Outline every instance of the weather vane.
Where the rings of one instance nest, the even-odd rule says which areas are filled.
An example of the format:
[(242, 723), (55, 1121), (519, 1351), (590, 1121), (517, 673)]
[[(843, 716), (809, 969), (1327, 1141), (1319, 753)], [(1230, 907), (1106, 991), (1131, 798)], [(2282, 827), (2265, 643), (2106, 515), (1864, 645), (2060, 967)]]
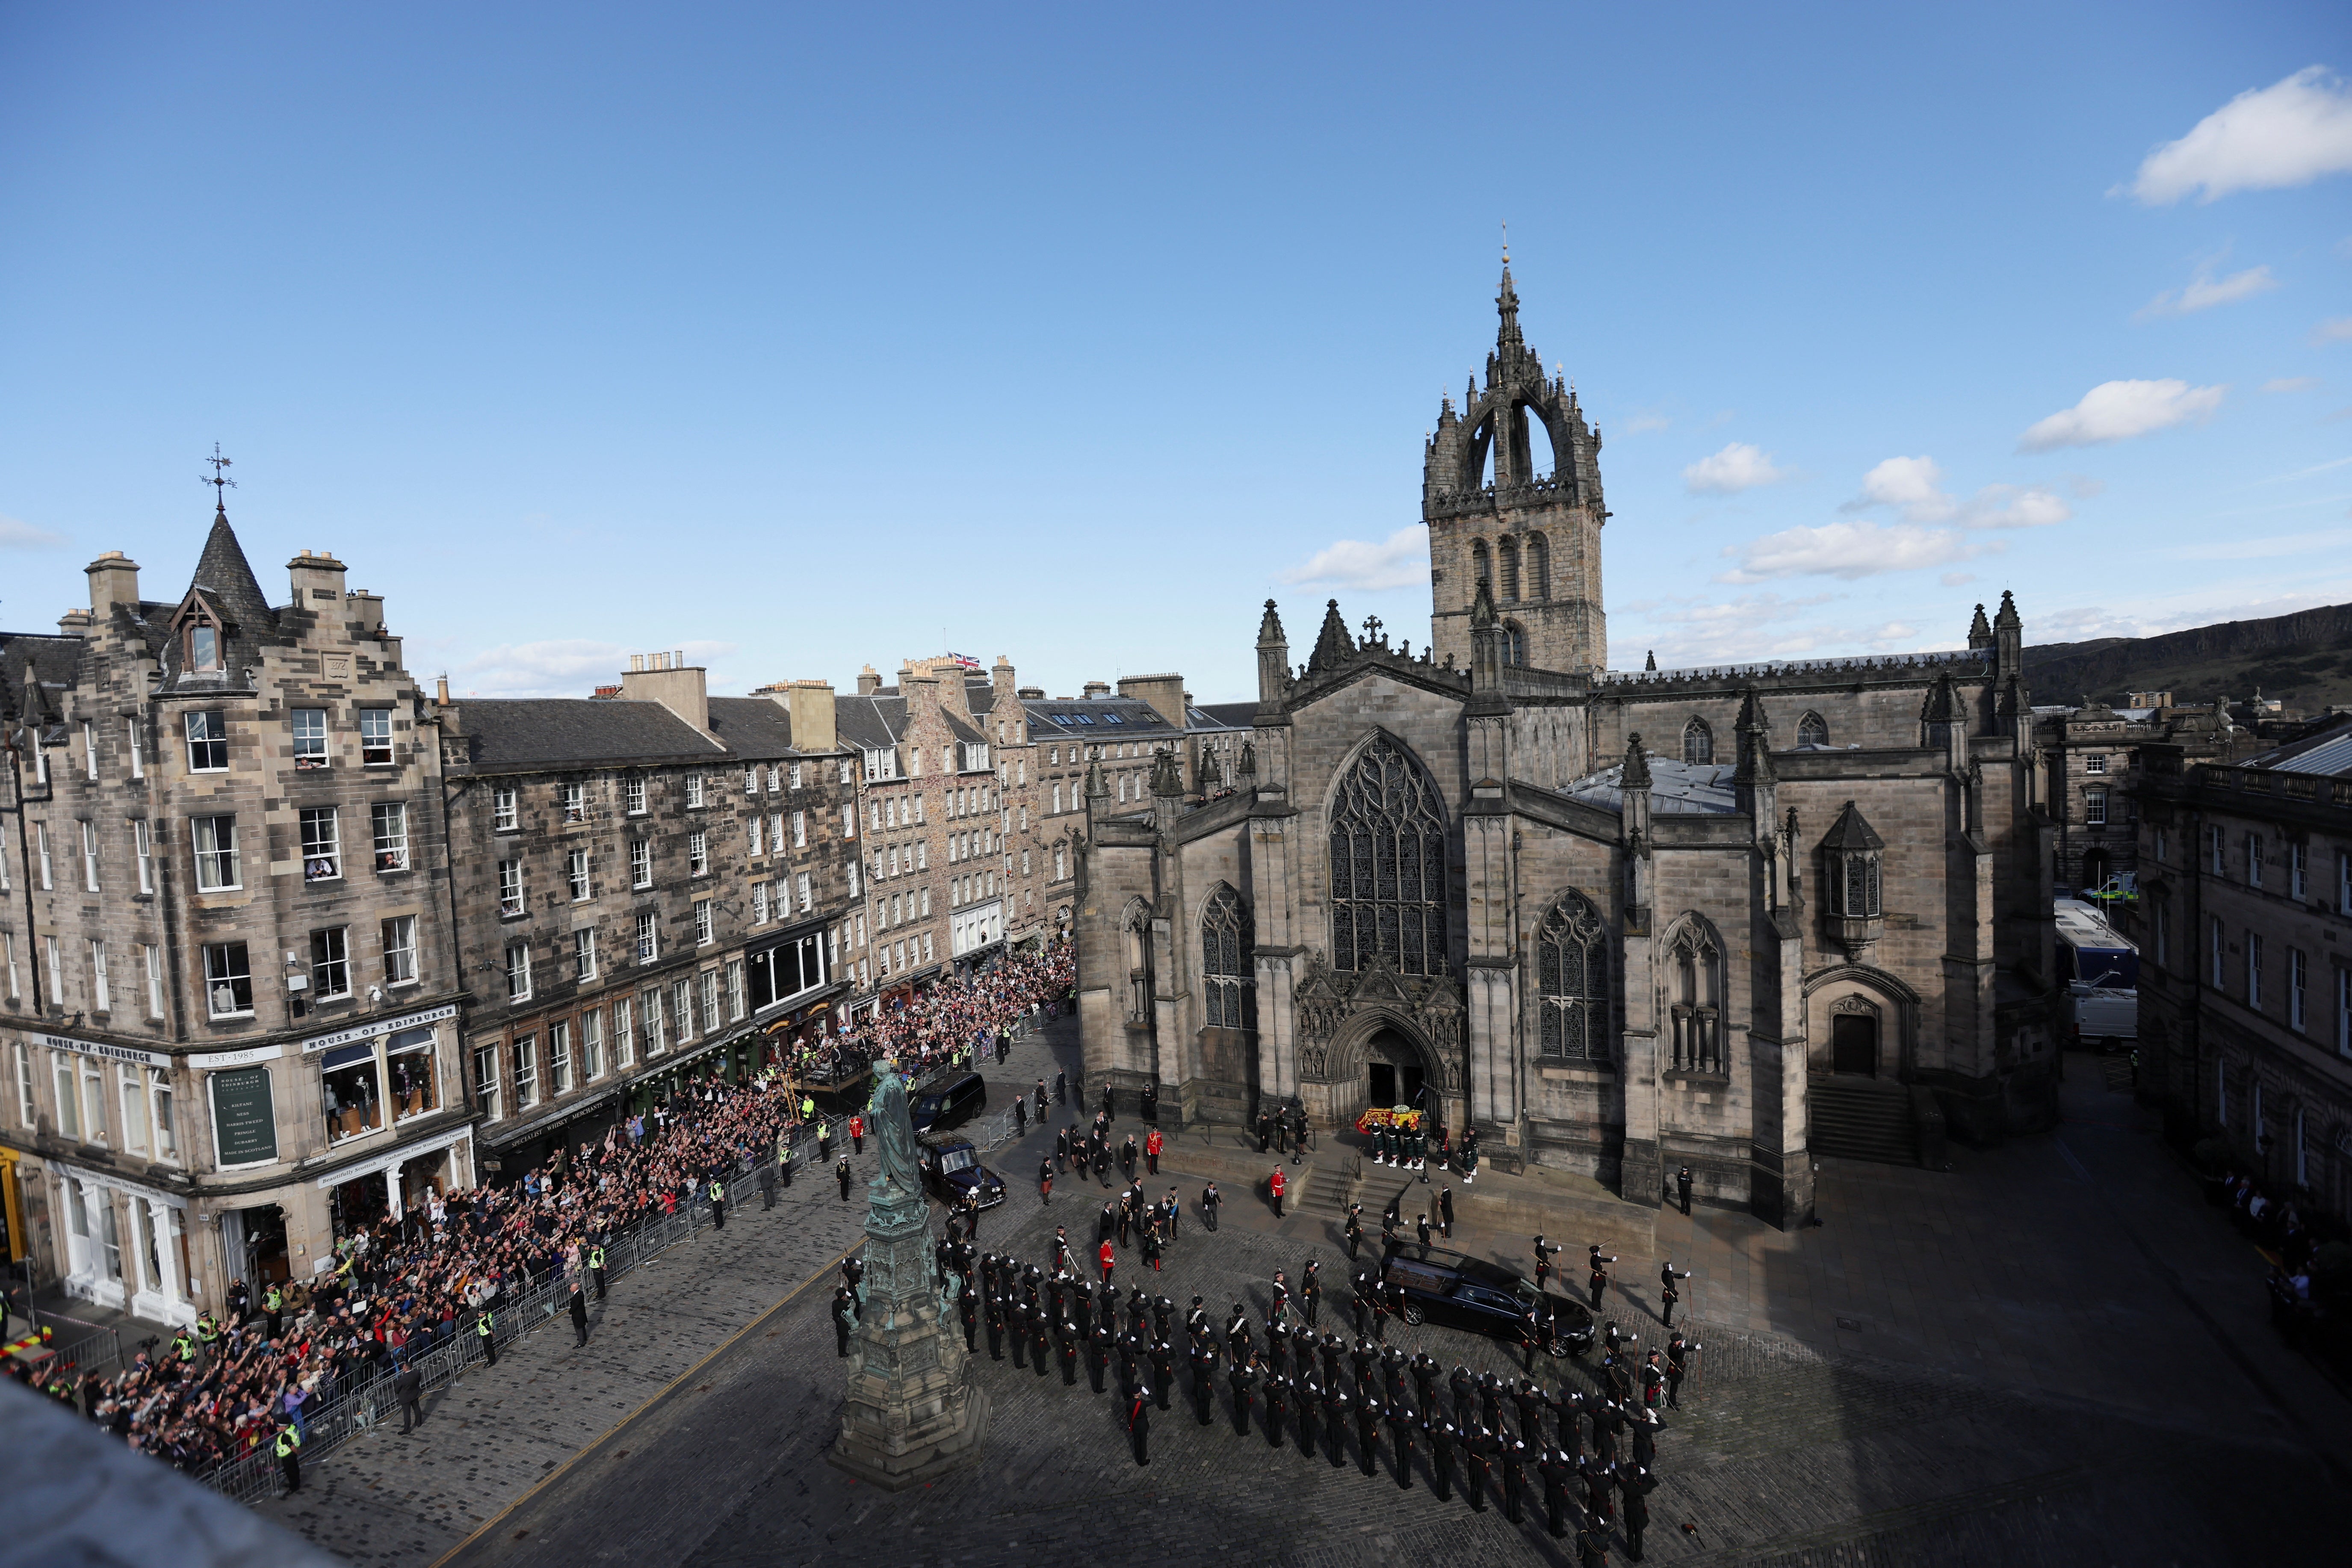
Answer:
[(214, 486), (216, 493), (216, 509), (225, 510), (225, 488), (236, 488), (236, 481), (226, 477), (225, 471), (234, 461), (220, 455), (220, 447), (216, 441), (214, 455), (203, 460), (214, 468), (215, 471), (212, 476), (200, 476), (200, 481)]

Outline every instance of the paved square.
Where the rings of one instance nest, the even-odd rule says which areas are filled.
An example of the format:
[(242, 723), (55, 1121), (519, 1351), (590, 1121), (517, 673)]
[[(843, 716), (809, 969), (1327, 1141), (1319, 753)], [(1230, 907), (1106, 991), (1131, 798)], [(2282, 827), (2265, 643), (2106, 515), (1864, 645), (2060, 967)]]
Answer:
[[(1651, 1214), (1556, 1177), (1456, 1185), (1457, 1241), (1522, 1265), (1535, 1228), (1572, 1249), (1601, 1239), (1622, 1258), (1604, 1315), (1651, 1337), (1660, 1255), (1695, 1272), (1684, 1291), (1705, 1353), (1687, 1412), (1661, 1436), (1649, 1557), (1689, 1563), (2253, 1563), (2339, 1545), (2352, 1408), (2267, 1330), (2258, 1260), (2203, 1204), (2131, 1102), (2077, 1058), (2063, 1130), (1990, 1152), (1958, 1152), (1949, 1173), (1824, 1161), (1821, 1228), (1782, 1236), (1733, 1213)], [(1412, 1489), (1399, 1489), (1385, 1457), (1376, 1478), (1234, 1434), (1221, 1388), (1213, 1426), (1194, 1425), (1182, 1373), (1171, 1410), (1156, 1415), (1148, 1467), (1132, 1462), (1110, 1397), (979, 1356), (993, 1412), (986, 1454), (972, 1469), (895, 1497), (853, 1483), (824, 1463), (843, 1384), (819, 1286), (770, 1307), (847, 1246), (860, 1212), (805, 1182), (776, 1215), (751, 1213), (615, 1289), (607, 1328), (582, 1352), (552, 1329), (434, 1415), (442, 1430), (413, 1458), (387, 1433), (318, 1467), (321, 1495), (279, 1515), (353, 1561), (425, 1565), (463, 1540), (456, 1563), (1031, 1563), (1110, 1550), (1160, 1563), (1361, 1563), (1375, 1557), (1570, 1562), (1532, 1508), (1525, 1527), (1434, 1500), (1423, 1452)], [(1172, 1147), (1167, 1167), (1190, 1199), (1205, 1171), (1227, 1194), (1226, 1225), (1212, 1237), (1189, 1218), (1159, 1289), (1262, 1311), (1270, 1275), (1318, 1255), (1340, 1274), (1337, 1212), (1313, 1205), (1276, 1224), (1244, 1185), (1263, 1163), (1254, 1147), (1192, 1140)], [(996, 1159), (1017, 1194), (985, 1229), (983, 1245), (1042, 1258), (1055, 1221), (1086, 1222), (1097, 1205), (1065, 1182), (1047, 1208), (1024, 1183), (1051, 1130)], [(1456, 1331), (1425, 1327), (1391, 1336), (1444, 1361), (1513, 1372), (1517, 1357)], [(1362, 1184), (1369, 1212), (1403, 1184), (1408, 1214), (1437, 1188), (1372, 1169)], [(1349, 1152), (1328, 1138), (1303, 1173), (1340, 1170)]]

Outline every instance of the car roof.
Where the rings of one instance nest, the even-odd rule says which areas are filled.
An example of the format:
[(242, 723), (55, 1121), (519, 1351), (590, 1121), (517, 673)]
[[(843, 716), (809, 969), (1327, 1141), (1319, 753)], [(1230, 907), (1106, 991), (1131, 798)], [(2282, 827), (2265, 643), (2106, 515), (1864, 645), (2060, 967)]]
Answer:
[(946, 1152), (958, 1148), (973, 1146), (970, 1138), (958, 1132), (924, 1131), (917, 1134), (918, 1142), (935, 1150)]
[(943, 1068), (926, 1078), (914, 1087), (918, 1094), (944, 1093), (961, 1087), (967, 1081), (980, 1081), (979, 1075), (965, 1069)]
[(1475, 1283), (1515, 1292), (1528, 1284), (1523, 1276), (1500, 1265), (1460, 1252), (1408, 1241), (1398, 1247), (1393, 1255), (1438, 1268), (1449, 1269)]

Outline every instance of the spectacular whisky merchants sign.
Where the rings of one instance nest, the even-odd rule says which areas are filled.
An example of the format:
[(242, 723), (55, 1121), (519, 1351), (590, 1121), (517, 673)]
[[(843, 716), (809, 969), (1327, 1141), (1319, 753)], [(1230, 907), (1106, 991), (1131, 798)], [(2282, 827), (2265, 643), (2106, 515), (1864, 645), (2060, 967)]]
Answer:
[(212, 1072), (209, 1079), (217, 1164), (224, 1167), (273, 1162), (278, 1158), (270, 1072), (267, 1066), (255, 1066)]

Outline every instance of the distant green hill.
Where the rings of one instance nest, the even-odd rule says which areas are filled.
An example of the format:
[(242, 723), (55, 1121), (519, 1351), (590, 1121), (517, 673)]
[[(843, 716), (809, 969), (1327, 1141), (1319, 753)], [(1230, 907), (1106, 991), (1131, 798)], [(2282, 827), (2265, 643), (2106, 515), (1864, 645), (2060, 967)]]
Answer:
[(2198, 704), (2221, 698), (2242, 701), (2259, 691), (2284, 701), (2288, 709), (2315, 713), (2333, 704), (2352, 704), (2352, 605), (2340, 605), (2261, 620), (2234, 621), (2148, 637), (2104, 639), (2025, 647), (2022, 654), (2027, 682), (2036, 703), (2073, 701), (2086, 694), (2119, 707), (2133, 691), (2170, 690), (2179, 704)]

